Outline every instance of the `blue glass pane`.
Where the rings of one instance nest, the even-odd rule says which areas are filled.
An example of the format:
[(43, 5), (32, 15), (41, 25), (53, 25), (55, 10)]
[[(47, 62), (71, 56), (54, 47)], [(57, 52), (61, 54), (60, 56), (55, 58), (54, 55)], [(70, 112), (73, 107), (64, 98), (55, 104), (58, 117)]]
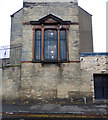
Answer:
[(41, 59), (41, 30), (36, 30), (35, 39), (35, 57), (36, 61), (40, 61)]
[(67, 51), (66, 38), (66, 31), (64, 30), (60, 30), (60, 60), (62, 61), (66, 61), (67, 59)]
[(55, 30), (45, 30), (44, 37), (44, 60), (57, 60), (58, 56), (57, 58), (57, 31)]

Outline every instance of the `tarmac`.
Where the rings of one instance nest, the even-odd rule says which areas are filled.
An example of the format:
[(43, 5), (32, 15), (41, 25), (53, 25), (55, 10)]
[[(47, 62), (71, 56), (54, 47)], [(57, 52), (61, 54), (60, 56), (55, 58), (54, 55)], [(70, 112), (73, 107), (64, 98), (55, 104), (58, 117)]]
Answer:
[[(25, 120), (28, 118), (35, 118), (35, 120), (53, 120), (52, 118), (60, 120), (66, 119), (71, 120), (80, 120), (76, 118), (82, 118), (80, 119), (83, 120), (88, 120), (87, 118), (97, 118), (94, 120), (108, 120), (108, 105), (105, 104), (101, 105), (83, 105), (69, 105), (53, 104), (48, 104), (32, 105), (24, 105), (8, 104), (3, 104), (2, 107), (2, 120), (20, 120), (22, 117)], [(83, 118), (85, 118), (85, 119), (81, 119)], [(88, 119), (90, 120), (92, 119)], [(71, 119), (68, 119), (69, 118)]]

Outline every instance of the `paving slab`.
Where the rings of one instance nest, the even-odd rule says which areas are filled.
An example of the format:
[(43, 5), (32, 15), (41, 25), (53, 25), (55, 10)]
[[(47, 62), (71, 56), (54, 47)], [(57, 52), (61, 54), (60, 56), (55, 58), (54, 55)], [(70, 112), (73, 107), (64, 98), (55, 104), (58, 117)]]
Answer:
[(7, 111), (7, 113), (10, 112), (8, 113), (14, 112), (31, 113), (69, 113), (84, 114), (108, 114), (108, 105), (104, 104), (106, 105), (67, 105), (53, 104), (49, 104), (33, 105), (17, 105), (3, 104), (2, 107), (2, 112), (6, 113)]

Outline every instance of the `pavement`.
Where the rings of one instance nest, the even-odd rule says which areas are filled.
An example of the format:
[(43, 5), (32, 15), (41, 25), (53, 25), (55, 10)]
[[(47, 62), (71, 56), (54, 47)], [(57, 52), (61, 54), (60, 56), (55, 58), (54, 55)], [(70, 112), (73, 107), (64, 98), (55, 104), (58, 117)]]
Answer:
[(33, 105), (23, 105), (3, 104), (2, 106), (2, 110), (3, 116), (8, 117), (6, 118), (10, 117), (15, 116), (13, 117), (17, 116), (18, 118), (18, 116), (22, 117), (23, 116), (28, 117), (26, 116), (30, 117), (30, 116), (38, 118), (36, 117), (54, 117), (55, 115), (56, 119), (58, 115), (58, 117), (65, 116), (70, 117), (75, 116), (73, 117), (77, 116), (80, 117), (84, 116), (86, 117), (90, 117), (90, 116), (94, 118), (95, 117), (100, 117), (104, 118), (108, 120), (108, 105), (105, 104), (101, 105), (69, 105), (53, 104), (49, 104)]
[(34, 113), (74, 113), (81, 114), (79, 113), (92, 114), (108, 114), (108, 105), (104, 104), (105, 105), (67, 105), (53, 104), (49, 104), (33, 105), (17, 105), (13, 104), (15, 105), (11, 104), (12, 105), (8, 104), (3, 104), (2, 107), (2, 112), (23, 112), (27, 113), (25, 112)]

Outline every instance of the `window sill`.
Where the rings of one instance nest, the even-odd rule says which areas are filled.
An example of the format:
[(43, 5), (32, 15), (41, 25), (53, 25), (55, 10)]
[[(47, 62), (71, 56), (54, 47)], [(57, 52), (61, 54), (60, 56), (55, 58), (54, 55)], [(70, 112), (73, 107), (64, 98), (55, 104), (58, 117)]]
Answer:
[(51, 61), (49, 60), (40, 61), (32, 60), (33, 63), (68, 63), (68, 61), (64, 61), (52, 60)]
[(80, 61), (68, 61), (70, 60), (66, 61), (55, 61), (57, 60), (53, 61), (39, 61), (33, 60), (31, 61), (21, 61), (21, 63), (59, 63), (57, 64), (64, 63), (80, 63)]

